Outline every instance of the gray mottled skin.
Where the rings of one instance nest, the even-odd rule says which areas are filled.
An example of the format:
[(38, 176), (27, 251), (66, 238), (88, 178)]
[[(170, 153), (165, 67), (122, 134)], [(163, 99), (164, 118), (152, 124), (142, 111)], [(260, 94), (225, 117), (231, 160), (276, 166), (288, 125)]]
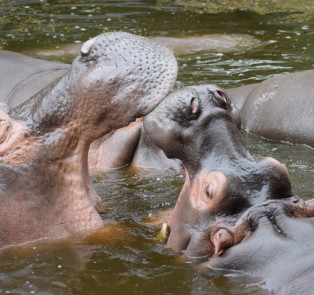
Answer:
[(64, 237), (80, 231), (85, 231), (102, 226), (102, 220), (93, 207), (91, 197), (99, 198), (90, 186), (87, 162), (87, 154), (91, 142), (115, 129), (126, 126), (137, 118), (146, 115), (174, 88), (177, 72), (177, 66), (175, 58), (169, 50), (146, 38), (122, 32), (102, 34), (82, 45), (82, 55), (74, 60), (71, 67), (59, 77), (35, 94), (26, 102), (15, 108), (0, 110), (0, 194), (1, 203), (0, 214), (0, 247), (19, 244), (44, 238), (53, 238)]
[(292, 197), (290, 179), (286, 167), (274, 159), (260, 157), (249, 152), (242, 140), (234, 113), (229, 101), (221, 89), (213, 85), (204, 85), (184, 88), (173, 92), (164, 100), (149, 114), (144, 119), (144, 127), (147, 135), (156, 146), (163, 150), (167, 157), (181, 160), (186, 170), (186, 180), (174, 209), (169, 217), (168, 224), (170, 232), (167, 244), (177, 253), (184, 251), (187, 256), (206, 256), (213, 248), (207, 232), (218, 217), (229, 215), (235, 218), (249, 207), (269, 199), (288, 198)]
[(280, 75), (257, 84), (226, 90), (232, 100), (240, 110), (243, 127), (250, 132), (270, 139), (287, 141), (293, 143), (306, 144), (314, 148), (314, 70), (306, 71)]

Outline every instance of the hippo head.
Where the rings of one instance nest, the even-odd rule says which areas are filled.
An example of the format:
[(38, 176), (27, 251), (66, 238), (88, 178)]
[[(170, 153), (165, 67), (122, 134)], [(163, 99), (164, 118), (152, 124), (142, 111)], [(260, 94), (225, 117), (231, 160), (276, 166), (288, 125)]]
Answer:
[[(164, 151), (167, 157), (180, 159), (186, 170), (186, 179), (176, 205), (169, 218), (168, 223), (169, 234), (168, 245), (177, 253), (184, 251), (187, 256), (197, 257), (210, 255), (214, 251), (215, 246), (211, 238), (211, 228), (219, 220), (228, 215), (227, 221), (231, 223), (244, 211), (254, 205), (269, 199), (286, 198), (292, 197), (290, 180), (286, 167), (274, 159), (261, 157), (250, 153), (242, 141), (233, 110), (228, 98), (220, 88), (212, 85), (203, 85), (183, 88), (172, 93), (155, 108), (144, 120), (144, 128), (152, 142)], [(223, 238), (225, 244), (232, 243), (227, 234)]]
[[(96, 194), (90, 186), (87, 162), (87, 154), (90, 143), (110, 131), (127, 125), (136, 118), (144, 115), (151, 111), (174, 87), (177, 73), (177, 64), (173, 55), (169, 50), (146, 38), (122, 32), (117, 32), (100, 35), (84, 43), (81, 49), (81, 55), (75, 59), (69, 71), (36, 94), (27, 101), (16, 108), (11, 110), (4, 108), (0, 112), (0, 197), (2, 205), (0, 211), (0, 246), (19, 243), (45, 237), (56, 237), (94, 227), (101, 223), (101, 219), (93, 207), (89, 198)], [(14, 218), (14, 214), (20, 214), (19, 222)]]

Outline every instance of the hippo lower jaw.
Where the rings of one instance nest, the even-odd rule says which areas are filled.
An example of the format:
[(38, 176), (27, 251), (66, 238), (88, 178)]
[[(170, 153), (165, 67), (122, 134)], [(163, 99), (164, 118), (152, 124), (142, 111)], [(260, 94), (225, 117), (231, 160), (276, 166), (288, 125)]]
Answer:
[(211, 240), (215, 246), (215, 251), (208, 261), (200, 264), (197, 268), (202, 272), (225, 270), (238, 272), (263, 279), (266, 287), (276, 294), (294, 295), (299, 294), (298, 290), (303, 290), (300, 294), (310, 294), (313, 287), (313, 282), (308, 276), (313, 274), (314, 230), (313, 222), (314, 212), (314, 200), (306, 201), (295, 197), (288, 200), (272, 200), (254, 206), (245, 211), (236, 221), (231, 223), (226, 220), (222, 220), (210, 229), (215, 233), (211, 236)]

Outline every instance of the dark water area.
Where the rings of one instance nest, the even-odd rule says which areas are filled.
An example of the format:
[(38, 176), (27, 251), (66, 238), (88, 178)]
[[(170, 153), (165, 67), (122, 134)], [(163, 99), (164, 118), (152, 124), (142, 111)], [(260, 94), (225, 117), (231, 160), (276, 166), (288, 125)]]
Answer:
[[(0, 0), (0, 49), (15, 51), (38, 57), (67, 62), (71, 60), (62, 54), (49, 54), (69, 44), (79, 44), (92, 37), (105, 31), (122, 30), (147, 36), (176, 37), (215, 36), (221, 38), (241, 39), (241, 44), (232, 48), (209, 49), (203, 48), (191, 48), (176, 52), (179, 65), (179, 79), (187, 84), (214, 83), (226, 88), (258, 82), (278, 74), (313, 69), (314, 65), (314, 1), (166, 1), (81, 1), (59, 0), (55, 1), (35, 0)], [(102, 238), (81, 243), (46, 244), (42, 243), (0, 253), (0, 294), (171, 294), (178, 295), (191, 294), (195, 295), (212, 294), (269, 294), (262, 281), (241, 274), (212, 272), (204, 275), (197, 272), (192, 263), (182, 262), (172, 254), (158, 234), (160, 227), (147, 224), (146, 220), (149, 213), (156, 215), (174, 206), (184, 180), (182, 175), (169, 172), (152, 172), (139, 175), (125, 168), (92, 177), (92, 184), (104, 202), (98, 209), (104, 220), (110, 222), (112, 230), (104, 233)], [(286, 164), (291, 175), (294, 192), (307, 199), (314, 197), (314, 150), (304, 146), (272, 142), (244, 133), (244, 138), (251, 151), (265, 156), (271, 156)]]

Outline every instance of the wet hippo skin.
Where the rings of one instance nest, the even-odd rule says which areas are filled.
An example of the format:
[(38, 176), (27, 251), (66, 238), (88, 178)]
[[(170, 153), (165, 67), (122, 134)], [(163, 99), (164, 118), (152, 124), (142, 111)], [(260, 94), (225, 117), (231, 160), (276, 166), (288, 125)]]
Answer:
[[(174, 87), (177, 73), (177, 66), (175, 58), (169, 50), (146, 38), (122, 32), (114, 32), (98, 36), (84, 43), (81, 48), (81, 56), (77, 57), (67, 71), (60, 69), (64, 73), (16, 108), (2, 107), (0, 113), (0, 247), (19, 244), (45, 238), (57, 238), (69, 236), (75, 233), (99, 228), (103, 223), (93, 205), (95, 199), (99, 198), (90, 185), (87, 158), (89, 146), (94, 141), (115, 129), (126, 126), (137, 118), (144, 116), (154, 108)], [(27, 72), (21, 79), (30, 77), (34, 72)]]
[[(277, 76), (260, 83), (248, 85), (226, 90), (226, 93), (229, 94), (230, 100), (235, 106), (238, 109), (242, 127), (247, 131), (270, 139), (295, 143), (305, 144), (314, 148), (314, 86), (310, 81), (314, 80), (314, 70), (307, 71)], [(169, 169), (177, 171), (181, 171), (181, 164), (173, 159), (167, 159), (162, 151), (151, 144), (145, 133), (145, 130), (141, 130), (141, 141), (139, 141), (134, 158), (130, 157), (120, 167), (130, 164), (134, 167), (149, 169)], [(120, 137), (119, 134), (112, 134), (116, 142), (125, 141), (125, 137)], [(119, 166), (110, 165), (98, 165), (98, 169), (117, 168)], [(116, 150), (112, 144), (109, 148)], [(102, 153), (105, 158), (107, 157)]]
[(188, 87), (174, 91), (149, 114), (144, 119), (144, 128), (148, 137), (158, 147), (163, 150), (167, 157), (179, 159), (185, 168), (186, 179), (174, 209), (171, 213), (168, 222), (169, 233), (168, 244), (174, 252), (180, 253), (184, 252), (186, 256), (206, 256), (213, 247), (207, 231), (216, 220), (222, 216), (229, 215), (236, 219), (238, 215), (250, 207), (266, 200), (279, 198), (288, 199), (294, 198), (291, 189), (290, 179), (286, 167), (274, 159), (261, 157), (253, 154), (247, 149), (241, 137), (236, 118), (229, 100), (221, 89), (213, 85), (203, 85)]
[(233, 101), (241, 113), (242, 125), (246, 131), (271, 139), (286, 141), (293, 143), (306, 144), (314, 148), (314, 70), (305, 71), (280, 75), (264, 81), (258, 84), (254, 84), (227, 90), (231, 100)]
[(70, 67), (70, 65), (53, 62), (49, 62), (32, 58), (21, 54), (2, 50), (0, 50), (0, 63), (2, 70), (0, 74), (0, 102), (8, 104), (12, 109), (25, 101), (56, 79), (62, 76)]

